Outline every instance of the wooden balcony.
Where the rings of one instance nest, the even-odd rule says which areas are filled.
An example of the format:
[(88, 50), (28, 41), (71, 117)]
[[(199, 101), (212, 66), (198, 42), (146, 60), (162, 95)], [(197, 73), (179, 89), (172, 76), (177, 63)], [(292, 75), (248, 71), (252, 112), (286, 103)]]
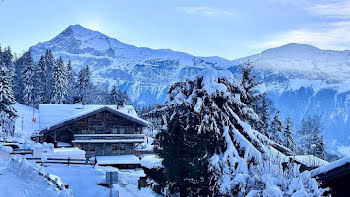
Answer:
[(144, 142), (145, 135), (143, 134), (75, 134), (74, 137), (73, 143), (140, 143)]

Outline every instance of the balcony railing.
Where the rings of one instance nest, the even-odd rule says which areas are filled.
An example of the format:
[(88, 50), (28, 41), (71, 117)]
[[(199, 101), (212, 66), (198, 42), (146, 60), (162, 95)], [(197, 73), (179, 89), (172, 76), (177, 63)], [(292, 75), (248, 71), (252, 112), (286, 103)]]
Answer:
[(97, 143), (108, 142), (140, 142), (138, 143), (143, 142), (145, 135), (143, 134), (76, 134), (75, 136), (74, 134), (74, 139), (73, 143), (84, 143), (93, 142)]

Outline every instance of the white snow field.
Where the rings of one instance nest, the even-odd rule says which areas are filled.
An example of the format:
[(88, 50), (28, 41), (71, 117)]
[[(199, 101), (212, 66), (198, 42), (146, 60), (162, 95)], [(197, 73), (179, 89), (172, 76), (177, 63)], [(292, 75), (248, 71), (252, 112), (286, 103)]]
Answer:
[(0, 197), (27, 197), (31, 196), (40, 197), (69, 197), (71, 192), (70, 190), (58, 190), (55, 185), (52, 184), (48, 181), (42, 176), (38, 173), (39, 171), (44, 172), (44, 170), (39, 168), (39, 166), (30, 164), (24, 159), (13, 157), (8, 161), (0, 161)]
[(84, 197), (109, 196), (110, 190), (109, 188), (99, 185), (106, 183), (106, 172), (111, 171), (118, 171), (119, 184), (114, 184), (114, 190), (117, 190), (119, 193), (119, 197), (154, 197), (161, 196), (154, 192), (149, 188), (142, 188), (140, 191), (138, 188), (138, 180), (140, 176), (145, 176), (143, 170), (126, 170), (121, 171), (116, 168), (110, 167), (103, 167), (97, 166), (93, 167), (88, 165), (59, 165), (51, 165), (46, 167), (46, 171), (53, 174), (59, 176), (64, 183), (69, 185), (69, 187), (72, 191), (74, 197)]
[[(33, 108), (28, 106), (17, 103), (15, 105), (15, 109), (17, 110), (17, 114), (18, 116), (16, 120), (15, 127), (15, 137), (11, 140), (14, 140), (20, 142), (30, 141), (31, 139), (30, 138), (32, 134), (33, 133), (39, 129), (39, 114), (37, 109), (34, 109), (34, 116), (33, 115)], [(33, 117), (35, 118), (35, 122), (33, 122)]]

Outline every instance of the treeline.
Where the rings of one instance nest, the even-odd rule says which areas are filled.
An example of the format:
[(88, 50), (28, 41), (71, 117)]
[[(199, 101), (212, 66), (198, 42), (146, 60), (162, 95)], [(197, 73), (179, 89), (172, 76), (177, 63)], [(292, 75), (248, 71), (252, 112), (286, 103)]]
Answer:
[(93, 84), (90, 69), (88, 65), (82, 66), (79, 72), (75, 75), (70, 59), (66, 62), (63, 61), (62, 57), (55, 58), (50, 50), (48, 50), (39, 58), (38, 62), (34, 62), (30, 51), (28, 51), (20, 58), (14, 62), (14, 91), (17, 102), (30, 106), (36, 107), (40, 104), (66, 104), (73, 103), (73, 97), (80, 97), (84, 104), (118, 104), (127, 102), (128, 98), (126, 92), (121, 91), (114, 85), (110, 91), (105, 87)]

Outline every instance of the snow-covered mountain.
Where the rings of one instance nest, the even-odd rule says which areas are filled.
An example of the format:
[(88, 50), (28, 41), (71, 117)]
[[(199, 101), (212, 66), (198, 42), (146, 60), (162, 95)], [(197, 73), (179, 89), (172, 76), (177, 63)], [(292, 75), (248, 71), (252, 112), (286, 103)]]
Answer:
[(91, 66), (95, 83), (118, 84), (120, 89), (127, 90), (132, 100), (140, 104), (147, 104), (162, 103), (165, 99), (169, 85), (177, 81), (185, 79), (195, 75), (205, 68), (228, 69), (237, 75), (239, 71), (239, 65), (249, 60), (256, 64), (256, 71), (265, 83), (263, 90), (270, 92), (270, 97), (275, 103), (283, 118), (291, 116), (297, 126), (303, 117), (314, 114), (323, 115), (325, 135), (328, 150), (336, 150), (350, 155), (350, 122), (348, 118), (350, 110), (350, 51), (337, 51), (321, 50), (310, 45), (290, 44), (267, 50), (259, 54), (232, 61), (217, 57), (198, 57), (188, 54), (167, 49), (161, 49), (157, 50), (129, 45), (95, 31), (90, 30), (78, 25), (69, 27), (50, 41), (40, 43), (30, 48), (33, 55), (36, 60), (49, 48), (55, 56), (62, 56), (64, 60), (71, 59), (76, 72), (83, 66), (87, 65)]
[(69, 27), (60, 34), (51, 40), (31, 47), (31, 52), (36, 60), (47, 49), (51, 49), (55, 56), (61, 55), (65, 60), (70, 59), (76, 72), (83, 66), (87, 65), (91, 66), (95, 82), (112, 84), (116, 83), (120, 85), (122, 89), (127, 89), (133, 101), (137, 101), (142, 104), (151, 104), (163, 102), (167, 87), (172, 83), (190, 76), (198, 71), (198, 69), (209, 68), (216, 68), (220, 65), (226, 65), (232, 63), (218, 57), (208, 58), (199, 58), (188, 54), (165, 49), (155, 50), (148, 48), (134, 46), (126, 44), (95, 31), (89, 30), (79, 25), (69, 26)]

